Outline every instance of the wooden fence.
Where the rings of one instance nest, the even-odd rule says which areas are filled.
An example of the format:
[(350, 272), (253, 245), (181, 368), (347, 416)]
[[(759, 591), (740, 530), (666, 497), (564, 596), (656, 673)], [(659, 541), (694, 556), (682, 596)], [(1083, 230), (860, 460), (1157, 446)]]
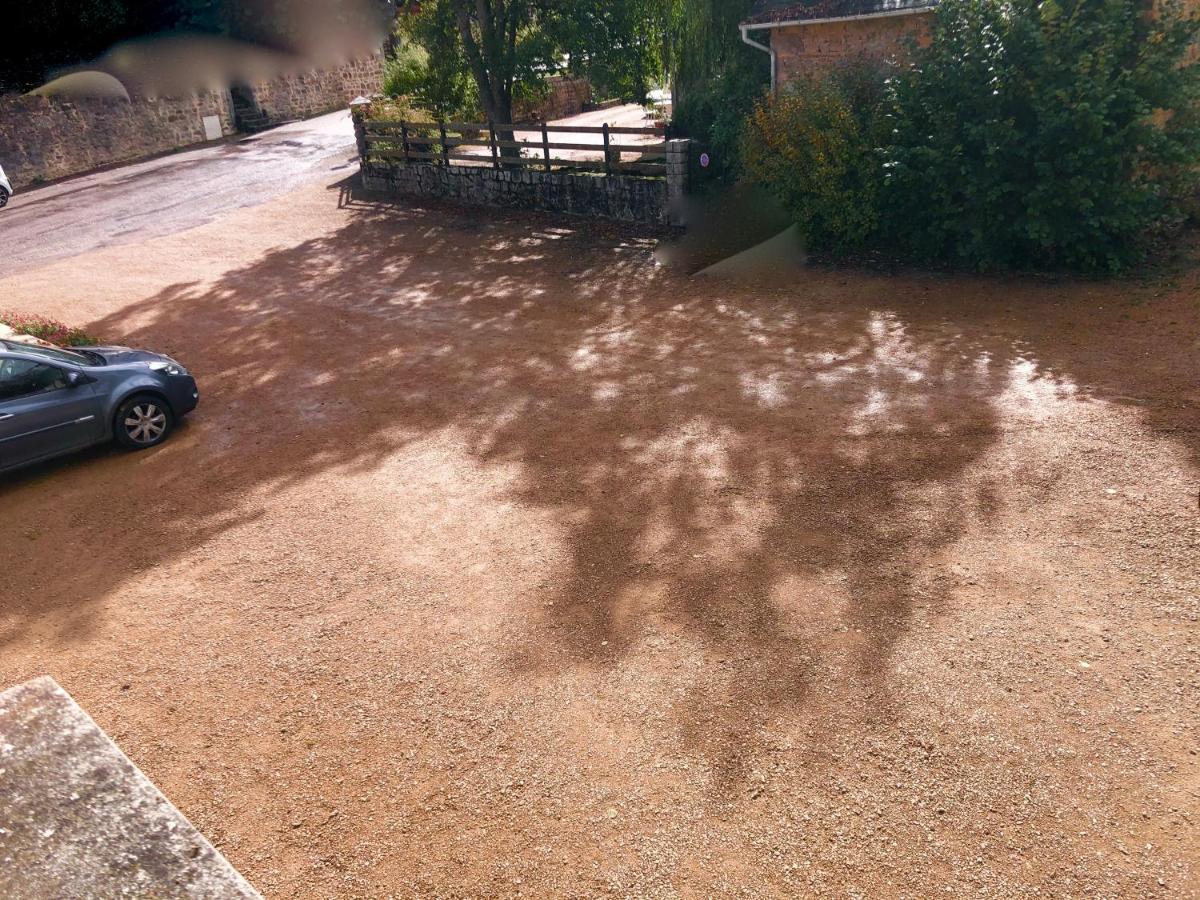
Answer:
[[(364, 122), (367, 156), (373, 159), (400, 159), (404, 161), (448, 165), (455, 161), (468, 162), (500, 168), (543, 168), (548, 173), (552, 168), (602, 171), (607, 174), (636, 174), (665, 178), (665, 125), (640, 127), (620, 126), (522, 125), (512, 124), (444, 122), (421, 122), (369, 119)], [(562, 158), (552, 155), (552, 151), (591, 151), (602, 155), (601, 159)], [(601, 135), (602, 141), (595, 143), (551, 139), (554, 134), (581, 135)], [(628, 135), (647, 135), (659, 138), (655, 143), (621, 143), (612, 141)], [(621, 153), (640, 153), (638, 161), (621, 162)], [(489, 154), (461, 152), (464, 147), (488, 148)], [(535, 140), (518, 140), (518, 134), (536, 135)]]

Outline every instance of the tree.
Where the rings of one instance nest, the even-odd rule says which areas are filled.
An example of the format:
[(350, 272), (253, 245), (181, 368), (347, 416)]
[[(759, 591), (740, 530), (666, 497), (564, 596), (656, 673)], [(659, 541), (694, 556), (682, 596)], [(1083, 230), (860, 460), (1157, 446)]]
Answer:
[(572, 0), (562, 4), (564, 12), (549, 19), (546, 26), (561, 53), (567, 57), (569, 70), (574, 74), (586, 77), (601, 95), (642, 103), (651, 86), (663, 79), (669, 1), (664, 0)]
[[(597, 90), (641, 101), (651, 81), (660, 73), (667, 0), (430, 0), (400, 11), (397, 27), (403, 38), (426, 50), (426, 60), (409, 70), (428, 80), (418, 88), (418, 99), (453, 96), (457, 79), (464, 75), (473, 83), (480, 110), (491, 122), (512, 122), (514, 100), (522, 94), (535, 94), (549, 76), (565, 69), (589, 77)], [(411, 52), (405, 45), (395, 53), (397, 59)]]
[[(465, 62), (476, 85), (481, 105), (488, 120), (508, 123), (512, 121), (513, 90), (522, 60), (520, 54), (529, 44), (529, 30), (534, 20), (534, 7), (530, 0), (448, 0)], [(519, 46), (517, 38), (524, 38)]]
[(420, 38), (406, 33), (396, 34), (384, 65), (383, 92), (393, 97), (406, 97), (416, 107), (443, 121), (477, 121), (481, 114), (473, 80), (456, 51), (456, 33), (450, 28), (418, 28)]
[(765, 92), (771, 79), (767, 55), (745, 45), (741, 40), (738, 25), (749, 13), (753, 0), (671, 0), (667, 24), (665, 60), (673, 92), (673, 120), (684, 134), (698, 141), (710, 152), (715, 173), (729, 179), (740, 174), (740, 138), (743, 123), (748, 112)]

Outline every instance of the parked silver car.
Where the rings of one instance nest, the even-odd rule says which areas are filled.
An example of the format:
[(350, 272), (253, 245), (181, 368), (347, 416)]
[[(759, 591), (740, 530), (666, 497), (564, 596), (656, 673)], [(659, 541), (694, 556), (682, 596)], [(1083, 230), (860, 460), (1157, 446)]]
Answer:
[(13, 194), (11, 184), (5, 174), (2, 166), (0, 166), (0, 210), (7, 205), (9, 198)]
[(113, 439), (132, 451), (152, 447), (165, 440), (181, 417), (194, 409), (198, 401), (197, 383), (186, 369), (168, 356), (122, 347), (85, 347), (62, 349), (0, 339), (0, 473)]

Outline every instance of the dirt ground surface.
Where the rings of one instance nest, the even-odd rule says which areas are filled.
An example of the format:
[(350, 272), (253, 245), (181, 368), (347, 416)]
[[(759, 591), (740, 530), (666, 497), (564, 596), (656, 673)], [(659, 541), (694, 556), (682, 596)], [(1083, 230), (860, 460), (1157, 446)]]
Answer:
[(693, 279), (654, 265), (650, 238), (581, 222), (377, 203), (326, 171), (325, 180), (186, 230), (46, 262), (0, 280), (3, 304), (80, 323), (105, 340), (168, 351), (196, 371), (202, 405), (163, 448), (133, 456), (105, 448), (0, 481), (0, 686), (52, 674), (255, 886), (271, 897), (770, 897), (1200, 897), (1200, 367), (1200, 268), (1111, 283), (851, 272), (816, 268), (781, 285)]

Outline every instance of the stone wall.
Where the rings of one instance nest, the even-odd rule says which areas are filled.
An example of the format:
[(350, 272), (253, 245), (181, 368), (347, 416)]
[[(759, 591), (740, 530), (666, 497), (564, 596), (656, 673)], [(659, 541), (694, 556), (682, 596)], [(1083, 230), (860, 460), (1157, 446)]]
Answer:
[(852, 58), (885, 58), (901, 51), (907, 38), (913, 37), (921, 44), (928, 43), (932, 11), (922, 13), (799, 25), (774, 29), (771, 34), (771, 45), (776, 51), (776, 85), (781, 88), (818, 70)]
[[(110, 165), (129, 162), (232, 134), (237, 130), (230, 92), (220, 91), (181, 97), (69, 100), (20, 95), (0, 95), (0, 162), (16, 189)], [(305, 118), (345, 108), (353, 98), (378, 92), (382, 75), (382, 57), (376, 55), (334, 68), (287, 75), (251, 86), (258, 103), (267, 114), (266, 124)], [(215, 130), (205, 131), (204, 117), (216, 117)]]
[(32, 183), (60, 178), (112, 164), (130, 161), (206, 141), (204, 117), (216, 117), (219, 137), (234, 132), (230, 96), (224, 92), (210, 92), (181, 98), (64, 100), (24, 95), (0, 96), (0, 163), (17, 190)]
[(640, 224), (660, 226), (667, 224), (668, 190), (666, 180), (625, 176), (598, 176), (561, 172), (547, 172), (528, 169), (497, 169), (487, 166), (414, 164), (394, 163), (367, 163), (362, 168), (362, 182), (367, 190), (398, 196), (448, 200), (466, 204), (547, 211)]
[(382, 84), (382, 56), (378, 54), (366, 58), (350, 62), (335, 68), (313, 70), (283, 76), (250, 86), (257, 105), (270, 124), (311, 117), (347, 107), (350, 101), (360, 96), (368, 97), (379, 92)]
[(588, 79), (565, 76), (553, 76), (547, 80), (548, 92), (545, 97), (533, 102), (515, 102), (513, 112), (516, 122), (535, 121), (549, 121), (579, 114), (592, 102), (592, 89)]

